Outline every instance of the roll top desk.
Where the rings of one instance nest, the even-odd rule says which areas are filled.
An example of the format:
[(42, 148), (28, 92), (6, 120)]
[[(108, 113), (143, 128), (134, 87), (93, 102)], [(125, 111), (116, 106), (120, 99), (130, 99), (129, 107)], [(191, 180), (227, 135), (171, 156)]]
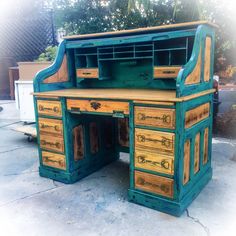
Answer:
[(34, 99), (37, 127), (40, 164), (39, 170), (41, 176), (67, 183), (73, 183), (104, 166), (118, 159), (120, 152), (128, 152), (130, 157), (130, 183), (128, 191), (128, 197), (130, 201), (170, 214), (178, 216), (182, 213), (208, 182), (212, 177), (211, 158), (212, 116), (214, 41), (214, 25), (203, 21), (131, 30), (66, 37), (59, 46), (56, 59), (52, 66), (39, 72), (34, 79)]

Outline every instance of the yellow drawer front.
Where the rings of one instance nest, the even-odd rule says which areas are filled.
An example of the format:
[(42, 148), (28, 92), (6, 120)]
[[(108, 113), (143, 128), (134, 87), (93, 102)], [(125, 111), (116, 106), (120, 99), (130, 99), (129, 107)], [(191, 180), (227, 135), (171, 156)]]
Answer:
[(173, 155), (174, 153), (175, 138), (175, 134), (171, 133), (156, 131), (136, 128), (135, 131), (135, 148), (141, 148), (153, 150), (157, 151), (158, 153), (162, 153), (170, 155)]
[(64, 151), (64, 142), (63, 138), (59, 137), (52, 136), (50, 135), (40, 134), (40, 147), (43, 148), (54, 151), (61, 152), (63, 153)]
[(182, 67), (177, 67), (171, 66), (169, 67), (154, 67), (154, 78), (175, 78), (177, 77), (179, 72), (181, 68)]
[(48, 133), (60, 135), (63, 135), (63, 125), (61, 120), (52, 119), (40, 118), (38, 120), (39, 125), (39, 129), (40, 133), (44, 133), (42, 132)]
[(80, 68), (82, 69), (77, 69), (76, 74), (77, 72), (77, 77), (82, 78), (99, 78), (99, 75), (98, 68)]
[(120, 113), (129, 114), (129, 103), (125, 102), (121, 102), (98, 100), (82, 100), (68, 99), (67, 102), (67, 109), (70, 110), (76, 110), (88, 112), (115, 113)]
[(61, 102), (57, 101), (40, 100), (38, 100), (37, 103), (37, 107), (39, 115), (44, 115), (60, 117), (62, 116)]
[(175, 127), (175, 110), (173, 109), (158, 108), (146, 107), (135, 107), (134, 114), (135, 112), (135, 124), (138, 125), (150, 126), (164, 128), (174, 129)]
[(150, 152), (143, 150), (136, 149), (135, 152), (135, 167), (153, 171), (166, 174), (173, 175), (174, 173), (174, 158), (172, 157), (159, 154), (158, 154), (154, 152)]
[(52, 167), (61, 169), (65, 170), (66, 168), (66, 163), (65, 156), (60, 154), (53, 153), (45, 151), (42, 151), (42, 157), (43, 165)]
[(186, 112), (185, 117), (185, 128), (189, 128), (201, 121), (209, 117), (210, 111), (210, 103), (206, 103), (197, 107)]
[(138, 171), (135, 171), (135, 188), (138, 189), (151, 193), (153, 193), (161, 195), (166, 197), (173, 198), (174, 194), (174, 180), (172, 179), (151, 174)]

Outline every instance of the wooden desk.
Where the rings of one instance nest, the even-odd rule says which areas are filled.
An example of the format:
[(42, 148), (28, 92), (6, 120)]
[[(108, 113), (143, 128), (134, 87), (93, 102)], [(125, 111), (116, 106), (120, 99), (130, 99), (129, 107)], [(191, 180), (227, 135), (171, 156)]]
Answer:
[(211, 161), (212, 101), (213, 93), (212, 84), (213, 46), (214, 36), (212, 25), (205, 22), (194, 22), (144, 30), (134, 30), (115, 33), (68, 37), (60, 45), (58, 55), (54, 64), (37, 75), (34, 81), (34, 95), (37, 129), (39, 140), (40, 175), (49, 178), (66, 183), (73, 183), (119, 158), (120, 152), (127, 152), (130, 156), (130, 183), (128, 191), (129, 201), (174, 215), (179, 216), (200, 192), (212, 177)]

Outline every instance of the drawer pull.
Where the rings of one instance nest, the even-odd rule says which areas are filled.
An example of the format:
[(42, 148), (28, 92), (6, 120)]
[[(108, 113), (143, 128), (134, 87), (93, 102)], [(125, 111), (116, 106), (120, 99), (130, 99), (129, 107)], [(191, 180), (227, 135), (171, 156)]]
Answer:
[(156, 143), (157, 142), (161, 143), (162, 145), (168, 148), (170, 148), (172, 144), (172, 141), (169, 139), (165, 137), (161, 137), (163, 138), (160, 140), (150, 138), (146, 138), (145, 135), (138, 135), (137, 137), (139, 142), (144, 142), (148, 141)]
[(148, 116), (143, 113), (138, 113), (138, 119), (144, 121), (142, 120), (151, 119), (162, 120), (164, 124), (165, 123), (170, 124), (171, 122), (171, 116), (169, 115), (163, 115), (162, 117), (156, 116)]
[(147, 160), (145, 156), (138, 156), (138, 162), (144, 164), (146, 163), (151, 165), (154, 166), (160, 166), (165, 169), (169, 169), (170, 167), (170, 165), (168, 161), (167, 160), (163, 160), (160, 162), (155, 161)]
[(39, 105), (39, 110), (42, 111), (46, 111), (44, 110), (51, 111), (55, 111), (53, 112), (58, 113), (59, 112), (59, 108), (57, 107), (49, 108), (51, 107), (45, 107), (41, 105)]
[(58, 166), (64, 167), (64, 161), (60, 160), (54, 160), (47, 156), (43, 156), (45, 162), (57, 163), (60, 165)]
[(60, 127), (58, 125), (54, 125), (53, 127), (53, 125), (49, 125), (41, 124), (41, 126), (40, 126), (42, 129), (47, 128), (54, 128), (55, 131), (60, 131)]
[(96, 110), (100, 108), (101, 108), (101, 103), (97, 102), (91, 102), (90, 105), (94, 110)]
[(84, 72), (81, 74), (86, 75), (91, 75), (93, 73), (89, 72)]
[(164, 184), (151, 183), (146, 181), (145, 180), (144, 178), (140, 177), (137, 180), (137, 184), (148, 187), (157, 188), (158, 188), (162, 191), (167, 194), (168, 192), (169, 194), (170, 190), (169, 186), (168, 186)]
[(173, 70), (172, 71), (170, 70), (165, 70), (167, 71), (163, 71), (163, 74), (175, 74), (177, 72)]
[(45, 146), (46, 145), (54, 146), (59, 149), (61, 148), (61, 144), (58, 142), (54, 143), (45, 141), (46, 140), (41, 140), (41, 145)]

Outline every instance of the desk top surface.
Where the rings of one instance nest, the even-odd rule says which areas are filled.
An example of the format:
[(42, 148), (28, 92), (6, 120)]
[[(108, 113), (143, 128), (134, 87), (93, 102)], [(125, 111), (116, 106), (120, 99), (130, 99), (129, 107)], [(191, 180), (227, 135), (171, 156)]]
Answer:
[(56, 97), (85, 98), (92, 99), (109, 99), (126, 100), (149, 101), (162, 101), (179, 102), (189, 100), (201, 96), (212, 93), (216, 90), (210, 89), (199, 93), (183, 97), (176, 98), (176, 90), (161, 90), (139, 89), (64, 89), (62, 90), (57, 90), (45, 92), (39, 92), (33, 93), (34, 96), (41, 97), (47, 97), (45, 98), (51, 97), (55, 98)]

